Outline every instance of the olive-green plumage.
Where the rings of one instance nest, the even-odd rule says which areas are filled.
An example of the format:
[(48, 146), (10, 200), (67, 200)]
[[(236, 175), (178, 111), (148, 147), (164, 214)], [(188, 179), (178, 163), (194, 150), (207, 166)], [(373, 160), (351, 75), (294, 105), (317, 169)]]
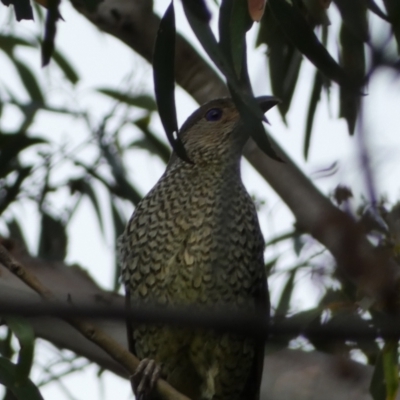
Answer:
[[(183, 124), (180, 135), (192, 164), (185, 162), (173, 154), (165, 172), (153, 189), (141, 201), (133, 214), (118, 245), (123, 269), (123, 281), (133, 303), (142, 302), (159, 305), (180, 305), (231, 306), (250, 311), (262, 306), (267, 311), (268, 298), (263, 258), (264, 241), (260, 229), (255, 207), (241, 180), (240, 171), (240, 160), (243, 147), (247, 139), (237, 111), (231, 99), (218, 99), (203, 105)], [(177, 389), (194, 400), (256, 400), (258, 396), (263, 356), (263, 342), (231, 334), (218, 334), (213, 332), (150, 326), (141, 326), (133, 328), (134, 350), (139, 358), (151, 358), (161, 365), (161, 375)]]

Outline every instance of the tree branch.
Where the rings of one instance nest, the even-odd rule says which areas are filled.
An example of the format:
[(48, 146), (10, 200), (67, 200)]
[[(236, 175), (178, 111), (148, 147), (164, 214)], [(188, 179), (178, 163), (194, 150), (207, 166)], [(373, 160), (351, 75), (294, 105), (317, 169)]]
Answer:
[[(118, 363), (120, 364), (133, 376), (139, 364), (139, 360), (124, 347), (122, 346), (111, 337), (94, 325), (86, 321), (71, 316), (62, 319), (77, 330), (89, 340), (99, 346)], [(16, 276), (34, 291), (39, 294), (41, 298), (47, 302), (52, 302), (63, 308), (63, 304), (57, 300), (56, 296), (45, 286), (38, 280), (36, 276), (29, 271), (11, 256), (4, 246), (0, 243), (0, 263)], [(177, 391), (164, 380), (159, 379), (156, 384), (156, 389), (161, 398), (168, 400), (189, 400), (188, 398)]]

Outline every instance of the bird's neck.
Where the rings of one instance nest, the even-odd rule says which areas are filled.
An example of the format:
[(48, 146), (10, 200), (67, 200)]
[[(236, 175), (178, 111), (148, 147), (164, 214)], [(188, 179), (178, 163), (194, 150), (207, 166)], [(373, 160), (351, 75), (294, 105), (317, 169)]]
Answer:
[(168, 166), (166, 173), (187, 178), (188, 179), (196, 179), (198, 176), (202, 179), (222, 181), (220, 180), (237, 180), (241, 181), (240, 164), (240, 159), (231, 159), (233, 160), (228, 160), (208, 162), (199, 162), (191, 164), (184, 161), (180, 160), (172, 165)]

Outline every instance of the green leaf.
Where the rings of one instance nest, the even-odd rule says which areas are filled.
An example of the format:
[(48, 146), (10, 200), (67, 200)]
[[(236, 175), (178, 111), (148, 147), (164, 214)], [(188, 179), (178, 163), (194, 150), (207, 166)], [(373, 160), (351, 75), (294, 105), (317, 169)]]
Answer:
[(38, 256), (45, 259), (55, 261), (62, 261), (65, 259), (67, 250), (67, 242), (68, 240), (65, 226), (63, 222), (47, 213), (42, 211), (41, 228), (38, 249)]
[(92, 203), (95, 210), (100, 227), (101, 231), (105, 234), (102, 216), (99, 203), (96, 195), (92, 187), (86, 179), (82, 178), (77, 179), (70, 179), (68, 183), (71, 193), (79, 192), (88, 196), (88, 197)]
[(152, 132), (148, 129), (148, 123), (149, 119), (145, 117), (133, 123), (142, 131), (145, 136), (143, 139), (132, 142), (128, 147), (140, 147), (149, 151), (154, 154), (158, 155), (165, 163), (168, 163), (171, 153), (170, 148), (163, 142)]
[(400, 2), (397, 0), (383, 0), (387, 13), (387, 14), (391, 21), (394, 35), (397, 43), (398, 52), (400, 55)]
[(237, 77), (232, 65), (225, 56), (219, 46), (214, 36), (208, 23), (198, 18), (192, 13), (189, 4), (190, 0), (183, 0), (184, 11), (190, 25), (196, 36), (209, 56), (227, 79), (232, 98), (240, 114), (246, 130), (252, 137), (260, 148), (268, 155), (272, 158), (280, 161), (268, 140), (261, 122), (264, 116), (257, 102), (252, 95), (248, 82), (247, 72), (247, 68), (243, 68), (244, 76), (240, 81)]
[(292, 231), (275, 237), (268, 241), (265, 245), (266, 248), (271, 245), (276, 244), (282, 241), (292, 238), (296, 233), (296, 231)]
[(4, 338), (0, 340), (0, 355), (10, 360), (14, 353), (14, 350), (12, 344), (12, 339), (13, 337), (11, 329), (10, 330), (7, 326), (6, 334)]
[(45, 101), (44, 97), (37, 81), (34, 75), (28, 66), (23, 63), (17, 59), (13, 57), (12, 60), (18, 72), (22, 82), (25, 88), (29, 94), (33, 102), (40, 104), (38, 105), (44, 105)]
[(95, 90), (99, 92), (123, 103), (125, 103), (131, 106), (137, 107), (151, 111), (156, 111), (157, 109), (156, 103), (152, 97), (145, 95), (138, 95), (134, 96), (111, 89), (104, 88), (100, 88)]
[(378, 16), (382, 19), (390, 23), (391, 22), (389, 17), (384, 13), (376, 3), (374, 0), (368, 0), (367, 2), (367, 6), (369, 10)]
[[(239, 95), (230, 87), (231, 95), (240, 114), (243, 125), (242, 129), (246, 129), (249, 136), (251, 136), (262, 151), (273, 159), (277, 161), (282, 161), (277, 155), (271, 145), (268, 139), (262, 124), (262, 120), (256, 117), (249, 107)], [(260, 111), (259, 105), (254, 98), (254, 104), (253, 108), (258, 108)], [(251, 98), (249, 98), (247, 103), (249, 103)]]
[(64, 56), (64, 55), (57, 50), (55, 49), (52, 54), (52, 57), (58, 66), (62, 71), (67, 79), (73, 84), (76, 84), (79, 80), (79, 76), (75, 69), (74, 68), (70, 63)]
[(0, 216), (4, 211), (16, 198), (20, 191), (20, 188), (23, 182), (30, 174), (32, 167), (28, 166), (29, 167), (20, 167), (15, 171), (19, 174), (12, 185), (6, 185), (2, 187), (3, 192), (0, 201)]
[(207, 7), (207, 6), (204, 0), (191, 0), (186, 2), (186, 6), (190, 11), (193, 15), (194, 15), (200, 20), (206, 23), (209, 23), (211, 19), (211, 14)]
[(232, 64), (237, 77), (239, 78), (242, 73), (242, 67), (246, 44), (245, 39), (245, 34), (251, 27), (253, 23), (248, 12), (248, 7), (245, 0), (238, 0), (234, 1), (228, 0), (222, 0), (219, 16), (219, 44), (226, 57)]
[(262, 19), (259, 34), (257, 40), (257, 45), (264, 43), (268, 45), (268, 52), (267, 59), (269, 66), (270, 80), (273, 94), (278, 97), (282, 102), (278, 104), (278, 108), (285, 123), (286, 123), (286, 115), (290, 107), (291, 102), (296, 86), (303, 57), (299, 51), (287, 38), (280, 27), (270, 8), (267, 3), (264, 15)]
[(6, 323), (12, 331), (17, 338), (19, 342), (20, 348), (18, 355), (18, 360), (15, 373), (16, 380), (18, 384), (22, 383), (28, 379), (32, 365), (33, 361), (34, 351), (34, 345), (35, 337), (34, 332), (30, 324), (22, 318), (10, 317), (5, 318)]
[(14, 6), (14, 9), (17, 21), (21, 21), (23, 19), (29, 20), (33, 20), (33, 12), (29, 0), (1, 0), (2, 3), (7, 6), (12, 5)]
[(386, 400), (386, 387), (384, 381), (384, 375), (383, 356), (381, 351), (377, 358), (373, 374), (370, 385), (369, 390), (374, 400)]
[(4, 35), (0, 34), (0, 49), (6, 53), (9, 57), (11, 55), (13, 51), (15, 46), (19, 46), (36, 47), (34, 43), (24, 39), (14, 36)]
[(337, 6), (342, 17), (343, 22), (346, 26), (349, 31), (357, 38), (361, 41), (367, 42), (369, 38), (369, 34), (367, 16), (367, 5), (365, 0), (354, 0), (350, 1), (346, 0), (334, 0), (334, 2)]
[(37, 137), (28, 137), (25, 132), (11, 133), (13, 134), (1, 132), (0, 133), (0, 178), (5, 176), (9, 173), (12, 168), (10, 168), (10, 162), (16, 157), (25, 149), (33, 145), (47, 143), (47, 140)]
[(175, 38), (176, 34), (175, 27), (175, 15), (173, 1), (172, 0), (161, 20), (157, 34), (153, 58), (153, 72), (155, 92), (158, 109), (161, 121), (171, 146), (179, 157), (186, 162), (191, 163), (183, 144), (178, 134), (175, 99), (174, 93), (175, 79), (174, 70), (175, 72)]
[(327, 50), (318, 39), (312, 29), (296, 6), (292, 5), (285, 0), (269, 0), (269, 5), (282, 30), (293, 44), (297, 47), (297, 49), (307, 57), (325, 76), (341, 85), (354, 87), (354, 85), (340, 66), (331, 56)]
[[(120, 213), (114, 203), (113, 199), (111, 199), (111, 212), (114, 226), (115, 240), (117, 244), (117, 239), (121, 236), (125, 229), (126, 221), (122, 218)], [(122, 272), (120, 264), (116, 256), (115, 263), (114, 286), (114, 291), (118, 291), (120, 286), (121, 272)], [(114, 253), (117, 254), (117, 252)]]
[(289, 310), (290, 306), (290, 302), (294, 287), (294, 282), (297, 271), (297, 269), (293, 269), (289, 274), (289, 276), (284, 287), (279, 301), (276, 310), (276, 315), (282, 316), (286, 316)]
[(18, 222), (14, 217), (13, 219), (6, 221), (7, 228), (9, 233), (9, 237), (20, 242), (26, 249), (28, 247), (27, 246), (25, 238), (22, 230), (19, 223)]
[[(348, 76), (352, 78), (353, 82), (360, 87), (363, 83), (365, 71), (365, 58), (364, 45), (363, 41), (353, 34), (351, 30), (343, 23), (340, 32), (341, 54), (341, 63)], [(340, 87), (340, 117), (344, 117), (347, 121), (349, 133), (352, 135), (354, 132), (360, 104), (360, 94), (354, 90), (344, 87)]]
[(315, 112), (317, 108), (317, 105), (320, 99), (323, 85), (323, 78), (320, 71), (316, 70), (314, 80), (308, 111), (307, 115), (305, 132), (304, 151), (304, 157), (307, 161), (308, 156), (311, 138), (312, 129), (314, 120)]
[(386, 386), (386, 400), (395, 400), (397, 395), (399, 382), (398, 354), (398, 342), (395, 340), (386, 342), (382, 351), (383, 352), (382, 357), (384, 373), (384, 377)]
[(23, 382), (18, 382), (17, 377), (17, 366), (8, 360), (4, 358), (0, 357), (0, 383), (9, 389), (14, 395), (18, 400), (44, 400), (38, 388), (33, 383), (31, 380), (27, 379)]
[(42, 67), (48, 65), (54, 51), (54, 44), (56, 33), (56, 27), (57, 21), (60, 16), (58, 8), (59, 9), (60, 0), (52, 0), (48, 2), (48, 9), (45, 26), (45, 31), (43, 40), (42, 45)]

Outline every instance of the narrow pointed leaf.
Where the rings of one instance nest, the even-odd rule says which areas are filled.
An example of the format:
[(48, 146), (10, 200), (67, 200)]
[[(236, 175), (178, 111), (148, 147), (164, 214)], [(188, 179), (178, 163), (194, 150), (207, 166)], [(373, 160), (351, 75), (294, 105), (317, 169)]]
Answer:
[(323, 85), (323, 78), (320, 72), (316, 70), (314, 78), (314, 81), (310, 100), (308, 110), (306, 122), (305, 134), (304, 147), (304, 157), (307, 161), (309, 152), (311, 137), (312, 129), (314, 121), (314, 118), (318, 103), (319, 102)]
[[(154, 154), (158, 155), (165, 163), (168, 163), (171, 153), (170, 148), (163, 142), (152, 132), (148, 129), (148, 118), (144, 118), (146, 119), (141, 119), (134, 122), (135, 125), (142, 131), (145, 136), (142, 143), (142, 148), (146, 148)], [(140, 144), (141, 142), (136, 141), (132, 143), (131, 142), (130, 146), (141, 146)]]
[(38, 249), (38, 256), (45, 259), (55, 261), (63, 261), (66, 257), (68, 237), (67, 236), (65, 224), (61, 220), (54, 217), (47, 213), (43, 212), (42, 215), (41, 226), (41, 230)]
[(18, 383), (20, 384), (24, 382), (28, 379), (33, 362), (34, 348), (35, 335), (33, 329), (29, 323), (22, 318), (6, 317), (6, 323), (12, 331), (17, 338), (19, 342), (20, 348), (18, 355), (18, 360), (15, 372), (17, 372), (15, 376)]
[(383, 0), (387, 13), (387, 14), (390, 19), (392, 26), (394, 35), (396, 39), (398, 51), (399, 55), (400, 53), (400, 1), (398, 0)]
[[(263, 151), (272, 158), (276, 160), (281, 161), (271, 146), (266, 135), (262, 124), (263, 114), (257, 102), (251, 94), (251, 88), (248, 87), (247, 77), (245, 76), (239, 80), (232, 65), (223, 53), (214, 36), (208, 23), (196, 17), (192, 12), (188, 4), (189, 0), (183, 0), (185, 14), (192, 29), (198, 39), (209, 56), (215, 64), (225, 76), (228, 81), (228, 85), (233, 99), (248, 132)], [(247, 69), (243, 68), (245, 75), (247, 75)]]
[(29, 20), (33, 20), (33, 12), (29, 0), (1, 0), (2, 3), (7, 6), (12, 5), (13, 5), (17, 21), (21, 21), (22, 19)]
[(22, 82), (25, 88), (29, 94), (32, 100), (33, 101), (41, 105), (43, 105), (45, 102), (44, 96), (36, 79), (29, 67), (22, 62), (17, 59), (13, 58), (13, 62), (18, 72)]
[(7, 228), (8, 229), (10, 238), (11, 238), (20, 242), (23, 246), (23, 247), (28, 248), (26, 242), (23, 232), (18, 221), (14, 218), (6, 222)]
[[(340, 33), (341, 53), (341, 63), (348, 76), (352, 78), (353, 82), (360, 87), (363, 83), (365, 71), (365, 53), (363, 41), (359, 38), (348, 28), (346, 24), (342, 24)], [(347, 121), (349, 133), (352, 135), (354, 132), (360, 104), (360, 95), (357, 91), (344, 87), (340, 87), (340, 117), (344, 117)]]
[[(115, 205), (112, 198), (110, 203), (111, 207), (111, 213), (113, 221), (115, 237), (116, 242), (119, 237), (121, 236), (124, 231), (126, 225), (126, 221), (122, 219), (121, 215), (118, 209)], [(115, 261), (114, 286), (114, 290), (117, 292), (120, 286), (121, 272), (122, 272), (120, 264), (116, 256)]]
[(42, 66), (48, 65), (53, 54), (55, 45), (54, 44), (56, 33), (56, 25), (60, 15), (58, 10), (59, 6), (60, 0), (50, 0), (48, 3), (48, 10), (46, 18), (44, 38), (42, 44)]
[(30, 174), (32, 167), (28, 166), (28, 167), (19, 168), (17, 171), (18, 175), (13, 184), (2, 187), (3, 191), (2, 196), (0, 200), (0, 216), (9, 205), (15, 200), (18, 195), (20, 191), (21, 186), (23, 182)]
[(9, 164), (12, 159), (16, 157), (25, 149), (31, 146), (38, 144), (47, 143), (47, 140), (37, 137), (30, 137), (25, 134), (25, 132), (8, 134), (8, 133), (0, 132), (0, 178), (5, 176), (9, 170)]
[(233, 64), (233, 68), (238, 79), (241, 75), (243, 60), (243, 55), (245, 51), (246, 42), (245, 41), (245, 34), (251, 27), (253, 23), (249, 15), (246, 1), (240, 0), (241, 1), (222, 0), (219, 18), (219, 44), (227, 59)]
[(74, 192), (79, 192), (88, 196), (95, 210), (100, 227), (100, 228), (104, 235), (104, 228), (102, 216), (100, 206), (95, 192), (89, 182), (83, 178), (76, 179), (71, 179), (68, 184), (72, 195)]
[(79, 80), (79, 76), (75, 69), (74, 68), (70, 63), (64, 56), (63, 54), (56, 50), (54, 50), (52, 54), (52, 57), (58, 66), (62, 71), (67, 79), (73, 84), (76, 84)]
[(289, 273), (289, 276), (284, 287), (279, 301), (276, 309), (276, 313), (274, 314), (281, 316), (281, 317), (285, 316), (288, 312), (290, 307), (290, 303), (294, 287), (294, 282), (297, 270), (296, 268)]
[(127, 104), (131, 106), (137, 107), (151, 111), (157, 111), (157, 106), (154, 100), (151, 96), (145, 95), (132, 95), (118, 91), (113, 89), (104, 88), (100, 88), (95, 90), (99, 91), (98, 92), (110, 97), (114, 99)]
[(370, 394), (371, 394), (374, 400), (386, 400), (386, 387), (384, 381), (384, 376), (383, 357), (382, 352), (380, 352), (375, 363), (375, 367), (374, 370), (369, 389)]
[(9, 361), (8, 359), (0, 357), (0, 383), (9, 389), (13, 394), (17, 400), (44, 400), (38, 388), (33, 384), (31, 380), (27, 379), (23, 383), (19, 383), (16, 378), (16, 365)]
[(174, 93), (175, 79), (175, 38), (176, 34), (175, 27), (175, 15), (173, 1), (172, 0), (161, 20), (156, 40), (153, 59), (154, 84), (155, 88), (156, 100), (160, 117), (169, 142), (176, 153), (182, 160), (191, 163), (188, 157), (183, 144), (178, 134), (175, 99)]
[(289, 39), (325, 76), (341, 85), (352, 87), (352, 83), (339, 65), (332, 57), (327, 50), (318, 39), (310, 25), (307, 22), (296, 6), (292, 5), (285, 0), (269, 0), (268, 3), (275, 17), (279, 23), (282, 30)]
[(367, 5), (365, 0), (354, 0), (350, 1), (346, 0), (333, 0), (337, 6), (342, 17), (343, 22), (347, 27), (358, 39), (362, 41), (367, 42), (369, 38), (368, 24), (366, 10), (367, 12)]
[(14, 36), (12, 36), (4, 35), (0, 34), (0, 49), (10, 56), (15, 46), (20, 46), (35, 47), (35, 44), (25, 39)]
[(382, 19), (388, 22), (391, 22), (389, 17), (384, 13), (376, 3), (374, 0), (367, 0), (367, 6), (369, 10), (378, 16)]
[[(254, 114), (243, 101), (243, 99), (239, 97), (235, 91), (231, 90), (231, 94), (236, 106), (237, 107), (244, 125), (244, 129), (248, 130), (248, 134), (253, 138), (256, 143), (260, 148), (263, 151), (270, 157), (277, 161), (282, 161), (278, 156), (274, 150), (269, 142), (262, 123), (261, 119), (258, 119)], [(254, 99), (255, 105), (253, 106), (261, 111), (258, 105)]]
[(399, 379), (398, 356), (398, 341), (392, 340), (385, 343), (383, 350), (383, 365), (384, 373), (386, 388), (386, 400), (395, 400), (398, 391)]

